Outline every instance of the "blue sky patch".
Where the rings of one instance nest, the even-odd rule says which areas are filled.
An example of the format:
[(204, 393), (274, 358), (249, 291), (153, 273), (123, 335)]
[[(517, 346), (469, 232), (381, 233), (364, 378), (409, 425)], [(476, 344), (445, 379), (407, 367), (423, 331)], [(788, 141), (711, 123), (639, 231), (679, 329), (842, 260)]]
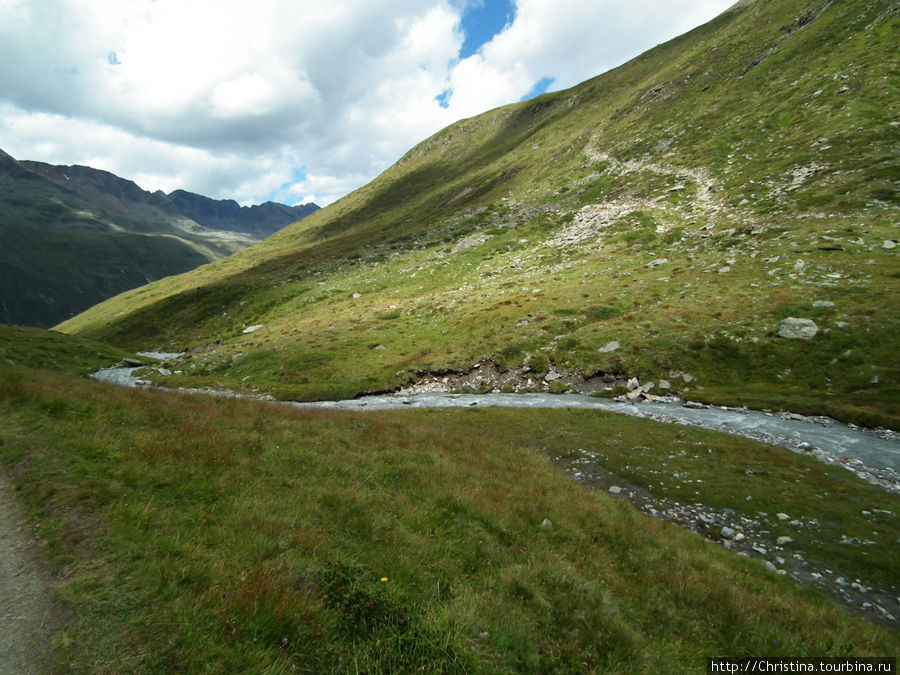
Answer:
[(298, 169), (296, 168), (292, 169), (292, 176), (290, 180), (284, 183), (277, 189), (271, 192), (264, 201), (272, 201), (278, 203), (283, 203), (292, 206), (299, 203), (303, 196), (297, 197), (289, 192), (290, 188), (295, 184), (305, 181), (307, 177), (307, 169), (305, 166)]
[(439, 103), (440, 107), (445, 108), (449, 108), (449, 104), (452, 93), (452, 89), (448, 88), (435, 97), (435, 100)]
[(510, 0), (481, 0), (477, 2), (469, 3), (463, 14), (461, 23), (465, 38), (459, 56), (461, 60), (477, 53), (481, 46), (491, 41), (493, 37), (501, 32), (506, 25), (513, 22), (516, 12), (514, 2)]
[(529, 92), (522, 97), (519, 101), (524, 101), (535, 97), (545, 93), (555, 80), (551, 77), (544, 77), (537, 81), (529, 91)]

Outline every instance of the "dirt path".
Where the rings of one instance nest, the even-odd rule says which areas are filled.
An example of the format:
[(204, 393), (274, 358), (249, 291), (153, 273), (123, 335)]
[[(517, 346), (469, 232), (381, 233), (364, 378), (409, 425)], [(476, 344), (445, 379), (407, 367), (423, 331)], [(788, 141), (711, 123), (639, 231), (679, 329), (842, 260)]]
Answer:
[(26, 674), (46, 672), (50, 666), (50, 644), (53, 632), (60, 624), (62, 615), (52, 598), (51, 579), (37, 555), (21, 508), (15, 499), (13, 491), (8, 481), (0, 475), (0, 674)]

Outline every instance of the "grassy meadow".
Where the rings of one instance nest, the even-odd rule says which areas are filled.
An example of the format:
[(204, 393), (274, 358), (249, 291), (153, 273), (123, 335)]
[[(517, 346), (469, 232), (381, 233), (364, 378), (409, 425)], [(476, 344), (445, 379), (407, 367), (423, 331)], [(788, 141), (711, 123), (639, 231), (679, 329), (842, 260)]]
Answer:
[[(481, 672), (703, 672), (707, 655), (893, 655), (900, 645), (896, 633), (854, 618), (818, 592), (766, 571), (761, 562), (736, 556), (698, 536), (640, 513), (632, 505), (574, 483), (556, 463), (568, 455), (588, 451), (621, 479), (665, 497), (750, 512), (744, 494), (753, 494), (753, 509), (819, 519), (823, 526), (795, 544), (808, 558), (881, 586), (897, 585), (897, 570), (890, 546), (857, 548), (833, 545), (839, 534), (870, 537), (873, 524), (859, 513), (864, 509), (898, 510), (898, 498), (804, 457), (725, 435), (594, 412), (473, 409), (371, 413), (299, 410), (280, 404), (115, 388), (60, 371), (5, 364), (0, 369), (0, 459), (60, 579), (56, 595), (74, 614), (55, 640), (60, 667), (77, 672), (243, 671), (256, 672), (460, 671)], [(885, 541), (900, 535), (890, 519), (877, 525)], [(682, 480), (666, 485), (659, 472), (681, 471)], [(763, 467), (765, 480), (746, 473)], [(70, 362), (84, 352), (73, 346)]]

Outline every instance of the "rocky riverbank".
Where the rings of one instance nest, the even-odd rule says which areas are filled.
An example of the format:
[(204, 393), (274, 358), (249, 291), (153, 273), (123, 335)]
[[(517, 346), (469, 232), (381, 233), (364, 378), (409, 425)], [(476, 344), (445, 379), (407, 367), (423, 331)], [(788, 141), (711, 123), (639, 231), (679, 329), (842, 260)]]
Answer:
[[(816, 531), (820, 526), (819, 521), (798, 515), (759, 511), (753, 516), (741, 515), (729, 509), (716, 509), (700, 503), (687, 503), (657, 497), (647, 489), (628, 483), (605, 469), (600, 459), (586, 451), (576, 458), (553, 457), (553, 461), (563, 467), (577, 483), (607, 492), (612, 497), (629, 501), (632, 505), (656, 518), (674, 523), (742, 556), (761, 560), (772, 573), (793, 578), (797, 582), (814, 586), (829, 593), (834, 599), (854, 613), (867, 619), (896, 629), (900, 623), (900, 600), (897, 587), (883, 588), (875, 587), (818, 564), (795, 546), (791, 534), (800, 531)], [(837, 543), (848, 546), (874, 546), (885, 545), (872, 540), (844, 537)], [(892, 517), (893, 512), (881, 512)]]

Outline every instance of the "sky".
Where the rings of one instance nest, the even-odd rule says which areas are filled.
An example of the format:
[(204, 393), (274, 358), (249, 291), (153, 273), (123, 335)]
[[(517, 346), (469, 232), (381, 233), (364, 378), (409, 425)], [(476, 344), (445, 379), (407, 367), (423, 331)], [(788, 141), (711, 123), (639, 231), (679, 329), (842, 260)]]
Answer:
[(549, 91), (564, 89), (602, 73), (655, 46), (709, 20), (735, 3), (730, 0), (326, 0), (0, 0), (0, 148), (18, 159), (93, 166), (132, 180), (148, 191), (184, 189), (218, 199), (235, 199), (244, 205), (270, 200), (292, 204), (313, 201), (323, 207), (373, 179), (417, 143), (457, 120)]

